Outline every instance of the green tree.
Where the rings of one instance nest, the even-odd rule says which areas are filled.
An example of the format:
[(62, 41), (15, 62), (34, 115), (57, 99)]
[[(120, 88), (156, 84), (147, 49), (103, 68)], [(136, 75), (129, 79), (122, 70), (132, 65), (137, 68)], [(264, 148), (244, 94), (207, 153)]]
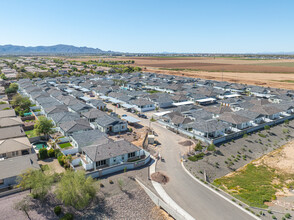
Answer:
[(3, 72), (0, 76), (1, 79), (6, 80), (7, 78)]
[(76, 172), (67, 170), (61, 178), (60, 182), (58, 184), (55, 192), (58, 199), (60, 200), (66, 205), (74, 207), (77, 209), (82, 209), (86, 207), (94, 197), (96, 193), (97, 189), (94, 185), (94, 181), (92, 177), (86, 177), (84, 171), (78, 171)]
[(9, 87), (10, 88), (8, 88), (4, 91), (7, 93), (16, 93), (18, 89), (18, 84), (14, 83), (11, 83)]
[(24, 173), (17, 177), (18, 187), (22, 188), (23, 189), (31, 189), (31, 193), (34, 198), (39, 198), (44, 199), (47, 194), (51, 188), (53, 182), (53, 178), (51, 175), (43, 173), (41, 170), (35, 170), (29, 169)]
[(48, 152), (46, 148), (41, 148), (39, 151), (39, 158), (42, 160), (48, 158)]
[(53, 133), (53, 129), (51, 129), (55, 126), (54, 125), (51, 120), (50, 120), (43, 116), (39, 117), (39, 120), (35, 123), (34, 128), (37, 135), (44, 134), (48, 140), (48, 135)]
[(16, 113), (21, 116), (23, 116), (23, 114), (30, 111), (31, 102), (28, 97), (24, 97), (19, 94), (17, 94), (13, 96), (11, 103), (15, 108)]

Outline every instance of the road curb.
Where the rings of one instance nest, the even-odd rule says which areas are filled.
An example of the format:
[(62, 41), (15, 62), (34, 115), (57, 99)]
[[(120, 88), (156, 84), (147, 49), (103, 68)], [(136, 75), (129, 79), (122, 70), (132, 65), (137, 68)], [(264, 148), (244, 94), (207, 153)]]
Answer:
[[(182, 216), (183, 216), (183, 219), (190, 220), (196, 220), (192, 216), (177, 204), (166, 192), (162, 186), (162, 185), (152, 180), (151, 181), (151, 182), (154, 188), (158, 194), (163, 200), (163, 201), (171, 207), (178, 213)], [(150, 178), (152, 174), (156, 172), (156, 169), (157, 159), (152, 156), (152, 160), (153, 159), (156, 161), (149, 167), (150, 171)]]
[(260, 220), (260, 218), (259, 218), (255, 215), (241, 207), (237, 204), (221, 194), (216, 191), (199, 180), (188, 171), (184, 165), (183, 161), (181, 161), (181, 164), (185, 172), (190, 176), (196, 181), (200, 184), (216, 194), (225, 200), (241, 210), (252, 217), (257, 220)]

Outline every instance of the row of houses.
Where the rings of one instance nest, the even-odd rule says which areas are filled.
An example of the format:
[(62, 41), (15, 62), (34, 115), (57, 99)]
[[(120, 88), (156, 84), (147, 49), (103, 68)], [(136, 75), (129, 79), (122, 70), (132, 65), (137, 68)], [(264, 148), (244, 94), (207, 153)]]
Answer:
[(25, 170), (30, 169), (40, 169), (37, 160), (37, 156), (33, 149), (31, 144), (24, 131), (23, 126), (24, 124), (20, 117), (16, 116), (15, 112), (8, 103), (3, 103), (5, 104), (0, 104), (0, 189), (8, 188), (16, 184), (17, 176), (24, 172)]
[[(142, 149), (124, 140), (114, 141), (107, 136), (110, 134), (127, 131), (128, 127), (127, 122), (114, 115), (98, 109), (105, 109), (105, 104), (101, 101), (95, 102), (89, 99), (82, 99), (78, 96), (73, 95), (73, 86), (59, 87), (57, 83), (42, 81), (35, 83), (30, 80), (20, 80), (18, 83), (21, 94), (30, 98), (36, 105), (30, 109), (39, 117), (43, 115), (49, 119), (54, 123), (56, 131), (61, 133), (64, 137), (61, 139), (69, 139), (72, 146), (61, 150), (66, 155), (70, 154), (74, 155), (78, 154), (81, 155), (73, 160), (73, 166), (81, 164), (86, 171), (93, 172), (97, 170), (104, 169), (120, 165), (123, 170), (123, 165), (127, 165), (134, 160), (140, 160), (149, 161), (148, 153)], [(81, 91), (81, 88), (75, 88), (75, 91)], [(86, 95), (88, 91), (82, 93)]]

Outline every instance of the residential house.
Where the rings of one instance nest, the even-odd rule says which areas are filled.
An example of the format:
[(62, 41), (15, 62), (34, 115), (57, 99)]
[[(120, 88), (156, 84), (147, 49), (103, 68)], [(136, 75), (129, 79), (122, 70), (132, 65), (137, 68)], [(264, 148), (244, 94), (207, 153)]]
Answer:
[(122, 132), (127, 130), (128, 129), (127, 124), (128, 123), (114, 116), (105, 115), (101, 117), (100, 117), (95, 120), (95, 122), (92, 122), (93, 125), (101, 131), (107, 133), (109, 132), (116, 133)]
[(87, 131), (75, 132), (70, 136), (72, 145), (78, 148), (78, 152), (82, 152), (82, 150), (84, 147), (92, 145), (105, 144), (113, 140), (109, 139), (108, 140), (106, 133), (102, 132), (99, 130), (89, 130)]
[(59, 125), (60, 129), (60, 131), (63, 135), (68, 136), (75, 132), (85, 131), (90, 130), (92, 130), (92, 128), (89, 123), (88, 120), (84, 119), (76, 119), (78, 120), (64, 122)]
[(10, 158), (8, 159), (0, 160), (0, 188), (7, 188), (17, 184), (17, 177), (21, 174), (30, 169), (35, 170), (41, 169), (37, 161), (37, 159), (38, 159), (36, 154), (30, 154), (23, 156)]
[(18, 137), (20, 138), (15, 138), (0, 140), (0, 158), (9, 158), (24, 155), (32, 153), (32, 147), (27, 137)]
[(83, 154), (85, 159), (81, 161), (85, 167), (88, 163), (88, 169), (95, 170), (120, 164), (125, 163), (136, 160), (141, 158), (142, 154), (141, 153), (141, 149), (131, 143), (124, 140), (118, 140), (120, 141), (111, 142), (104, 144), (88, 146), (83, 148)]
[(153, 102), (149, 101), (146, 99), (135, 99), (137, 100), (133, 100), (129, 103), (135, 106), (134, 107), (137, 111), (142, 112), (150, 111), (155, 110), (155, 106)]
[(13, 138), (21, 137), (25, 137), (26, 135), (22, 127), (20, 126), (9, 126), (11, 127), (0, 128), (0, 140), (8, 139)]

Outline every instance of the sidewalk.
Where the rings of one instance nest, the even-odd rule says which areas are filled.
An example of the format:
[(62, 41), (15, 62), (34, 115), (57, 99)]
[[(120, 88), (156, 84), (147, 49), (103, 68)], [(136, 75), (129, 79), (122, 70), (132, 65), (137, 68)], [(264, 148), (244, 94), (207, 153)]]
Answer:
[[(183, 217), (183, 219), (191, 220), (195, 220), (194, 218), (183, 209), (176, 203), (172, 200), (172, 198), (168, 195), (160, 184), (152, 180), (151, 179), (152, 184), (156, 191), (164, 201)], [(150, 176), (154, 173), (156, 172), (156, 166), (157, 160), (153, 157), (151, 158), (155, 160), (155, 161), (150, 167)]]

